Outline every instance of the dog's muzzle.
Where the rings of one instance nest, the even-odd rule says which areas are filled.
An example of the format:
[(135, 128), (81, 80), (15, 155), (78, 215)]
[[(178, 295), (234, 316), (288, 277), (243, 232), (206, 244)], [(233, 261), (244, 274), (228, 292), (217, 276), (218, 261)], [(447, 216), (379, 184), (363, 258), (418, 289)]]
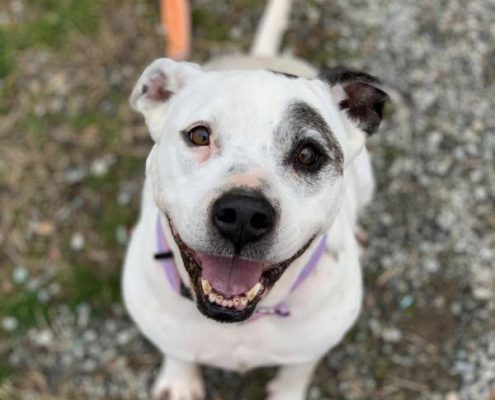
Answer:
[(274, 230), (277, 222), (277, 213), (274, 206), (260, 192), (236, 189), (224, 194), (215, 201), (209, 211), (213, 234), (221, 242), (232, 250), (227, 256), (207, 253), (194, 250), (183, 241), (169, 218), (169, 222), (174, 239), (179, 247), (184, 265), (190, 276), (198, 308), (206, 316), (222, 322), (238, 322), (248, 319), (254, 312), (257, 304), (267, 293), (289, 265), (305, 251), (314, 238), (310, 239), (298, 252), (285, 261), (275, 264), (264, 262), (259, 256), (255, 259), (247, 256), (249, 248), (263, 248)]

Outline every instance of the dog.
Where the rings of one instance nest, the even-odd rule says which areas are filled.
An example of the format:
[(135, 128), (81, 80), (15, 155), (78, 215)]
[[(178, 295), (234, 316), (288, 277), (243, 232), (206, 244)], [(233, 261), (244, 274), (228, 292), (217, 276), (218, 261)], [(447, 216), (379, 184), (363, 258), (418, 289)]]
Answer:
[(358, 216), (373, 195), (374, 181), (365, 141), (379, 126), (387, 96), (377, 80), (369, 74), (343, 69), (328, 69), (320, 73), (303, 61), (276, 55), (288, 14), (286, 0), (273, 0), (265, 13), (251, 55), (218, 59), (203, 67), (192, 63), (158, 59), (145, 68), (130, 98), (131, 106), (143, 115), (154, 143), (147, 160), (141, 212), (127, 251), (123, 276), (123, 296), (128, 312), (142, 332), (166, 357), (152, 390), (153, 399), (198, 400), (206, 396), (198, 365), (208, 365), (241, 372), (261, 366), (280, 366), (278, 374), (268, 387), (270, 400), (303, 400), (318, 361), (340, 341), (358, 317), (362, 299), (362, 284), (358, 242), (355, 235)]

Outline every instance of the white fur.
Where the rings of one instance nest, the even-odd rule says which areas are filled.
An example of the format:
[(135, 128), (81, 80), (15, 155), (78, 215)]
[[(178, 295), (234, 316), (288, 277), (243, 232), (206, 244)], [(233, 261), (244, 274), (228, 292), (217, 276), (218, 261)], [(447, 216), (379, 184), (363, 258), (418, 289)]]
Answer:
[(288, 24), (291, 5), (291, 0), (269, 0), (266, 8), (266, 12), (263, 15), (257, 30), (251, 52), (252, 56), (275, 56), (278, 52), (282, 38)]
[[(362, 297), (361, 276), (357, 247), (353, 232), (359, 210), (363, 207), (362, 194), (367, 201), (372, 187), (370, 165), (361, 140), (352, 139), (352, 135), (363, 136), (337, 108), (327, 87), (318, 81), (290, 80), (263, 72), (203, 72), (187, 83), (165, 104), (160, 105), (160, 114), (150, 119), (145, 115), (156, 142), (148, 160), (141, 215), (132, 237), (125, 263), (123, 288), (125, 303), (132, 317), (149, 340), (168, 356), (186, 363), (199, 363), (240, 371), (267, 365), (307, 366), (311, 370), (321, 357), (341, 340), (358, 315)], [(272, 184), (284, 211), (277, 240), (268, 257), (273, 263), (286, 259), (297, 251), (315, 228), (328, 230), (328, 252), (323, 256), (315, 270), (297, 291), (288, 296), (289, 289), (312, 252), (312, 247), (288, 269), (260, 305), (271, 306), (287, 299), (292, 313), (288, 319), (272, 316), (237, 324), (220, 324), (201, 315), (193, 302), (180, 296), (170, 287), (160, 266), (152, 257), (155, 250), (155, 223), (159, 207), (168, 212), (185, 243), (194, 248), (205, 250), (207, 217), (205, 212), (212, 193), (227, 184), (228, 167), (235, 164), (238, 159), (251, 168), (263, 167)], [(305, 197), (278, 176), (271, 143), (273, 128), (281, 117), (289, 99), (304, 99), (321, 112), (342, 146), (347, 167), (342, 178), (337, 178), (314, 196)], [(214, 117), (218, 130), (222, 132), (222, 158), (199, 165), (186, 153), (191, 151), (181, 144), (178, 132), (196, 120), (209, 120)], [(253, 82), (258, 79), (265, 80), (265, 93), (253, 92)], [(184, 282), (188, 282), (188, 276), (179, 260), (179, 271)], [(232, 106), (239, 97), (248, 100), (237, 108)], [(299, 384), (303, 393), (307, 383), (306, 378)], [(167, 229), (168, 242), (174, 243)], [(254, 98), (258, 99), (254, 105), (248, 101)]]
[[(361, 306), (362, 286), (358, 250), (354, 232), (359, 212), (371, 198), (374, 186), (370, 163), (364, 144), (366, 135), (336, 106), (345, 94), (339, 87), (329, 88), (327, 84), (314, 78), (314, 71), (301, 61), (282, 58), (238, 58), (233, 59), (210, 63), (210, 70), (203, 70), (197, 65), (161, 59), (154, 62), (144, 71), (131, 97), (132, 106), (143, 114), (155, 143), (147, 161), (147, 175), (144, 187), (140, 217), (131, 239), (124, 266), (123, 291), (126, 308), (143, 333), (167, 358), (152, 391), (156, 397), (168, 392), (171, 400), (203, 398), (204, 390), (196, 364), (205, 364), (241, 372), (259, 366), (278, 365), (283, 367), (269, 388), (270, 400), (302, 400), (314, 369), (321, 357), (339, 342), (357, 318)], [(239, 166), (262, 175), (269, 184), (268, 197), (276, 199), (282, 211), (273, 243), (266, 257), (267, 262), (275, 263), (289, 258), (299, 250), (315, 231), (328, 232), (327, 249), (314, 271), (294, 293), (289, 294), (290, 288), (311, 255), (317, 241), (289, 267), (259, 306), (273, 306), (284, 300), (289, 304), (291, 317), (269, 316), (255, 320), (232, 324), (223, 324), (207, 318), (198, 311), (194, 302), (179, 295), (171, 288), (161, 267), (152, 257), (156, 250), (155, 225), (159, 210), (167, 212), (184, 242), (193, 249), (208, 253), (208, 208), (218, 192), (230, 188), (233, 176), (231, 166)], [(330, 175), (324, 185), (314, 193), (303, 190), (286, 172), (280, 170), (280, 157), (273, 132), (283, 122), (284, 112), (293, 100), (304, 101), (321, 114), (337, 139), (344, 154), (344, 175)], [(219, 153), (211, 154), (185, 145), (180, 133), (199, 121), (210, 123), (213, 145)], [(148, 101), (141, 88), (158, 72), (167, 77), (167, 89), (174, 93), (166, 102)], [(162, 221), (182, 279), (188, 285), (189, 280), (166, 221)], [(261, 67), (304, 75), (307, 79), (290, 79), (262, 70), (250, 71)]]

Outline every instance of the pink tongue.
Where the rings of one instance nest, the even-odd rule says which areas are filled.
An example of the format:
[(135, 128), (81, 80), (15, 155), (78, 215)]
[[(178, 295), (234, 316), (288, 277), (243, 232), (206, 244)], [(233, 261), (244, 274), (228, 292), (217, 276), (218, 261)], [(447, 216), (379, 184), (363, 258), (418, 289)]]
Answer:
[(260, 280), (263, 271), (262, 264), (237, 258), (233, 258), (205, 255), (201, 255), (203, 273), (202, 277), (207, 280), (214, 289), (228, 297), (241, 294), (249, 290)]

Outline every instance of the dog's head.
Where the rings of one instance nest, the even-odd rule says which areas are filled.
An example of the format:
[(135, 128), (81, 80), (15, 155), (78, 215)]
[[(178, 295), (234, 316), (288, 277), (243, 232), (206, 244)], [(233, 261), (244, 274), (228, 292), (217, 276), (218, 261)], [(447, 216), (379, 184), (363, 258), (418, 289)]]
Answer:
[(369, 75), (339, 70), (327, 71), (325, 79), (308, 80), (268, 71), (205, 72), (195, 64), (158, 59), (145, 69), (131, 96), (131, 106), (143, 114), (155, 143), (147, 161), (147, 175), (151, 180), (156, 204), (168, 219), (173, 236), (180, 250), (184, 266), (190, 277), (199, 310), (207, 316), (220, 321), (236, 322), (249, 318), (259, 302), (295, 259), (301, 256), (313, 241), (330, 227), (343, 199), (345, 169), (363, 148), (366, 136), (374, 132), (379, 125), (386, 96), (376, 85), (376, 80)]

